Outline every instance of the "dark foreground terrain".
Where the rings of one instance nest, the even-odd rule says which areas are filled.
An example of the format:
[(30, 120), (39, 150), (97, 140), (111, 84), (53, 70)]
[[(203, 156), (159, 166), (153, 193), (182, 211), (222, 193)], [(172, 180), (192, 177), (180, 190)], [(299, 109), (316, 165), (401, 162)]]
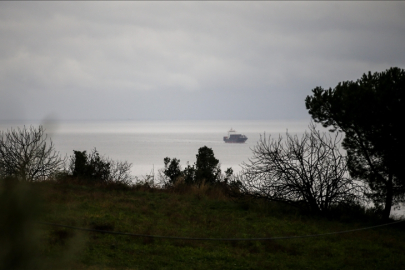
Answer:
[(163, 190), (140, 186), (132, 188), (100, 187), (70, 184), (57, 184), (53, 182), (43, 182), (27, 187), (1, 187), (1, 206), (3, 210), (1, 245), (4, 249), (0, 252), (3, 269), (19, 268), (24, 269), (401, 269), (405, 262), (405, 222), (373, 229), (311, 238), (305, 238), (253, 241), (230, 241), (166, 239), (83, 231), (41, 223), (52, 223), (97, 230), (136, 234), (198, 238), (264, 238), (318, 234), (355, 229), (379, 224), (378, 220), (364, 214), (359, 209), (357, 213), (337, 212), (334, 217), (321, 217), (312, 215), (287, 206), (255, 200), (232, 199), (223, 194), (220, 189), (185, 187), (175, 190)]

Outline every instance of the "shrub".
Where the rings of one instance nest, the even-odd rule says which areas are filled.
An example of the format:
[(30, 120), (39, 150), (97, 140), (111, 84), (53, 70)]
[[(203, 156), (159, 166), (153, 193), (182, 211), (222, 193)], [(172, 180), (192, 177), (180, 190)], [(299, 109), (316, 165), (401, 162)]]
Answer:
[(215, 158), (214, 153), (212, 149), (206, 146), (199, 148), (198, 153), (196, 156), (196, 163), (192, 165), (187, 164), (186, 168), (182, 171), (180, 164), (180, 160), (175, 158), (172, 159), (168, 157), (164, 158), (164, 162), (165, 166), (161, 174), (165, 186), (173, 186), (178, 181), (184, 182), (184, 184), (201, 186), (202, 185), (211, 185), (222, 182), (228, 183), (232, 176), (233, 172), (232, 168), (228, 168), (225, 173), (225, 176), (222, 175), (218, 159)]
[(127, 162), (115, 161), (106, 157), (100, 156), (100, 155), (95, 148), (88, 154), (86, 154), (86, 151), (73, 151), (74, 155), (70, 157), (70, 161), (68, 171), (68, 175), (72, 176), (79, 179), (92, 183), (117, 183), (124, 184), (128, 185), (132, 183), (133, 178), (130, 174), (130, 169), (132, 164)]

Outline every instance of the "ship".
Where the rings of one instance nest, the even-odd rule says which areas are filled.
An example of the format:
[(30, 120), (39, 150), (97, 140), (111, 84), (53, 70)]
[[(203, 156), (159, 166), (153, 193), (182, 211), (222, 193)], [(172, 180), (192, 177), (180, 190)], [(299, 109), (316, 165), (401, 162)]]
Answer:
[(231, 128), (228, 132), (228, 136), (224, 136), (223, 139), (225, 143), (245, 143), (248, 138), (244, 135), (240, 134), (236, 134), (236, 131)]

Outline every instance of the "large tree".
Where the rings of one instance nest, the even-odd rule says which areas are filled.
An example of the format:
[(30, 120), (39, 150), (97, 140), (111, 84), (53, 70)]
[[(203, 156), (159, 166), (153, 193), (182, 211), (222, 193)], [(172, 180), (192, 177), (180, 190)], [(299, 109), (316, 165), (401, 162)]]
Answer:
[(341, 154), (339, 150), (342, 136), (336, 133), (334, 137), (318, 131), (312, 122), (309, 127), (310, 131), (303, 134), (301, 138), (291, 135), (287, 132), (285, 138), (280, 137), (276, 139), (263, 135), (252, 150), (253, 156), (248, 163), (242, 164), (243, 170), (238, 179), (243, 185), (242, 192), (252, 196), (259, 197), (274, 201), (279, 201), (297, 205), (302, 205), (315, 212), (327, 212), (337, 205), (356, 202), (360, 198), (361, 188), (358, 184), (350, 179), (347, 174), (346, 157)]
[(327, 90), (320, 87), (312, 89), (313, 95), (306, 98), (306, 107), (314, 120), (321, 123), (325, 127), (332, 127), (331, 131), (338, 130), (345, 132), (345, 137), (342, 144), (348, 155), (348, 166), (351, 175), (366, 182), (369, 186), (371, 191), (369, 195), (374, 201), (376, 205), (384, 206), (383, 218), (387, 219), (390, 214), (391, 207), (403, 197), (405, 184), (403, 168), (400, 167), (404, 161), (404, 141), (401, 137), (402, 133), (403, 117), (405, 113), (404, 97), (405, 93), (405, 70), (398, 68), (391, 68), (383, 72), (363, 74), (361, 78), (356, 81), (348, 81), (340, 82), (334, 89), (330, 88)]

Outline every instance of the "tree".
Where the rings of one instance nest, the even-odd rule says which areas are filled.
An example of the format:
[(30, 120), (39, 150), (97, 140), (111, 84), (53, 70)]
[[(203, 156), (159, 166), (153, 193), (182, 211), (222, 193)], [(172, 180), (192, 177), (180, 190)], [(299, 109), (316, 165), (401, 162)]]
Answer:
[(363, 74), (361, 78), (356, 81), (345, 81), (340, 83), (333, 89), (326, 90), (321, 87), (317, 87), (312, 90), (313, 95), (306, 98), (305, 102), (310, 114), (315, 121), (321, 123), (325, 127), (332, 127), (331, 131), (339, 130), (346, 134), (342, 144), (348, 155), (348, 166), (351, 175), (365, 182), (370, 187), (371, 191), (368, 195), (372, 198), (377, 206), (384, 205), (383, 218), (387, 219), (390, 214), (391, 207), (403, 198), (405, 187), (404, 171), (401, 167), (404, 161), (405, 145), (402, 135), (403, 115), (405, 115), (405, 70), (397, 68), (390, 68), (384, 72)]
[(64, 160), (61, 159), (59, 153), (55, 151), (51, 139), (48, 140), (47, 136), (43, 127), (41, 126), (37, 129), (31, 126), (28, 130), (25, 126), (23, 128), (11, 129), (5, 132), (1, 131), (0, 134), (0, 177), (14, 177), (17, 179), (24, 181), (30, 181), (44, 180), (53, 175), (56, 171), (60, 170)]
[[(206, 146), (199, 148), (198, 153), (196, 156), (196, 162), (193, 166), (188, 164), (184, 170), (181, 171), (180, 160), (175, 158), (172, 159), (168, 157), (164, 158), (164, 162), (165, 166), (162, 171), (163, 173), (162, 177), (166, 179), (164, 184), (173, 185), (177, 180), (182, 179), (187, 184), (195, 184), (200, 185), (203, 183), (210, 184), (214, 184), (222, 180), (221, 169), (220, 170), (219, 160), (215, 158), (214, 153), (212, 149)], [(227, 168), (224, 179), (227, 182), (231, 177), (233, 172), (231, 168)]]
[(164, 163), (165, 167), (163, 171), (164, 175), (166, 175), (169, 179), (169, 184), (173, 185), (180, 176), (182, 176), (182, 173), (180, 165), (180, 160), (175, 158), (171, 159), (169, 157), (165, 157), (167, 158), (164, 158)]
[(212, 149), (206, 146), (199, 148), (198, 153), (196, 156), (196, 161), (195, 168), (196, 166), (195, 176), (196, 180), (200, 185), (204, 180), (206, 184), (207, 183), (212, 184), (220, 180), (221, 174), (221, 170), (219, 164), (219, 160), (215, 158), (214, 153)]
[(70, 157), (69, 173), (74, 177), (80, 178), (88, 181), (102, 183), (117, 183), (130, 184), (134, 178), (130, 174), (130, 169), (132, 164), (125, 162), (115, 161), (105, 157), (101, 156), (96, 149), (93, 149), (91, 153), (87, 154), (86, 155), (86, 151), (73, 151), (74, 155)]
[(339, 144), (341, 140), (341, 136), (337, 134), (333, 138), (316, 130), (315, 125), (311, 124), (309, 133), (305, 132), (300, 140), (297, 135), (293, 136), (287, 132), (284, 140), (281, 136), (276, 140), (265, 135), (261, 137), (256, 146), (252, 149), (253, 155), (249, 163), (242, 164), (242, 172), (238, 178), (246, 194), (291, 204), (303, 204), (313, 212), (324, 212), (341, 203), (354, 203), (358, 198), (360, 187), (348, 177), (345, 157), (339, 152)]
[(182, 170), (182, 175), (184, 178), (184, 182), (187, 184), (193, 184), (195, 183), (196, 175), (196, 171), (195, 167), (187, 163), (187, 165), (183, 171)]

